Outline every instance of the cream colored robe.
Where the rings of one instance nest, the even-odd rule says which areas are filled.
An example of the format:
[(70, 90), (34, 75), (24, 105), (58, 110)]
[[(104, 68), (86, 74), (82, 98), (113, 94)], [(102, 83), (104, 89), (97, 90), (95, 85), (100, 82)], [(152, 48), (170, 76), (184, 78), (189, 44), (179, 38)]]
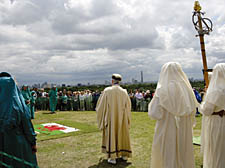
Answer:
[(129, 132), (131, 117), (131, 102), (126, 90), (121, 88), (119, 85), (114, 85), (111, 87), (106, 88), (99, 98), (96, 109), (97, 113), (97, 118), (99, 129), (103, 130), (102, 143), (102, 152), (107, 154), (108, 158), (112, 158), (114, 159), (121, 156), (125, 156), (130, 157), (132, 156), (130, 140)]
[(151, 163), (151, 168), (195, 168), (194, 157), (193, 147), (192, 140), (192, 132), (193, 120), (192, 121), (193, 115), (178, 117), (176, 118), (173, 114), (169, 112), (165, 109), (160, 106), (159, 98), (155, 95), (149, 105), (149, 116), (153, 119), (157, 120), (152, 148)]
[(203, 113), (202, 124), (202, 132), (201, 139), (202, 151), (204, 155), (203, 158), (203, 167), (206, 168), (225, 168), (225, 117), (224, 115), (222, 119), (219, 115), (210, 115), (214, 112), (217, 112), (223, 110), (223, 109), (216, 106), (210, 103), (204, 102), (201, 107), (200, 111)]
[(225, 110), (225, 63), (219, 63), (214, 66), (210, 82), (205, 97), (204, 95), (204, 100), (201, 106), (200, 111), (203, 115), (202, 120), (202, 133), (201, 138), (203, 157), (203, 167), (206, 168), (225, 168), (225, 116), (221, 117), (218, 115), (212, 115), (213, 112), (218, 112), (222, 110)]

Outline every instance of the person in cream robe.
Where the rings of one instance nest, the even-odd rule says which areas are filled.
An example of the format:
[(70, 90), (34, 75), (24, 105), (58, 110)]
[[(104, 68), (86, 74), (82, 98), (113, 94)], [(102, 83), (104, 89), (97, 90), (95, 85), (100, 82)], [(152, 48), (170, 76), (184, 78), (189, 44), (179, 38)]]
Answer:
[(119, 86), (119, 82), (120, 82), (122, 78), (119, 74), (112, 74), (112, 86), (105, 88), (98, 101), (96, 109), (97, 113), (97, 117), (98, 125), (99, 129), (103, 131), (102, 140), (102, 152), (107, 154), (108, 160), (109, 163), (116, 164), (116, 158), (122, 157), (122, 159), (127, 160), (127, 158), (132, 156), (131, 146), (129, 132), (131, 117), (131, 103), (127, 91)]
[(225, 63), (221, 63), (214, 66), (211, 78), (203, 103), (201, 104), (200, 111), (203, 115), (202, 122), (201, 149), (203, 153), (203, 168), (225, 168), (225, 111), (224, 113), (225, 107)]
[(180, 64), (175, 62), (169, 62), (162, 66), (160, 75), (155, 94), (152, 100), (149, 104), (148, 111), (149, 116), (153, 119), (157, 120), (155, 129), (155, 133), (152, 147), (151, 164), (151, 168), (195, 168), (194, 155), (192, 141), (192, 128), (193, 126), (197, 103), (194, 93), (190, 84), (187, 77), (183, 71)]

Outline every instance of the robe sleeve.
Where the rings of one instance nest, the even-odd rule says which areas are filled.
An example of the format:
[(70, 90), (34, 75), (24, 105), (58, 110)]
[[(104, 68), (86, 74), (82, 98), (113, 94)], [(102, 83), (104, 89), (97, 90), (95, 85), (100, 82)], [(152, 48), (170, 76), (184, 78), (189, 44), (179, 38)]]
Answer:
[(97, 116), (98, 127), (101, 131), (102, 130), (106, 127), (107, 127), (108, 123), (107, 122), (107, 97), (105, 92), (103, 92), (99, 98), (97, 104), (96, 108)]
[(162, 119), (163, 115), (162, 107), (160, 106), (159, 102), (159, 98), (155, 96), (154, 96), (150, 103), (149, 104), (148, 109), (148, 113), (149, 117), (153, 119), (158, 120)]
[(200, 107), (200, 112), (205, 115), (209, 115), (207, 116), (212, 115), (213, 111), (214, 113), (215, 107), (213, 104), (205, 102), (203, 102)]
[(51, 98), (53, 93), (52, 94), (52, 90), (50, 90), (49, 93), (49, 98)]

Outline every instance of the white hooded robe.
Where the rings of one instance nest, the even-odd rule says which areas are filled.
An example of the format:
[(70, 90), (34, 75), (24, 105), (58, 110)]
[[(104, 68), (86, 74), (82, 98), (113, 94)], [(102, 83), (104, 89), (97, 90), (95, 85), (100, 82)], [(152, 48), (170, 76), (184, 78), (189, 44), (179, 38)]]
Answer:
[(157, 120), (155, 129), (155, 133), (152, 147), (151, 164), (151, 168), (194, 168), (195, 166), (192, 139), (192, 129), (194, 122), (194, 118), (196, 110), (197, 102), (194, 93), (190, 84), (187, 77), (182, 70), (180, 64), (173, 62), (169, 62), (162, 67), (159, 80), (157, 86), (155, 94), (152, 100), (149, 105), (148, 113), (151, 118)]
[(222, 63), (215, 65), (206, 95), (204, 100), (201, 106), (200, 111), (203, 115), (202, 120), (202, 124), (201, 145), (201, 149), (203, 153), (203, 167), (206, 168), (225, 168), (225, 116), (221, 117), (218, 115), (212, 115), (213, 112), (218, 112), (222, 110), (225, 110), (225, 63)]

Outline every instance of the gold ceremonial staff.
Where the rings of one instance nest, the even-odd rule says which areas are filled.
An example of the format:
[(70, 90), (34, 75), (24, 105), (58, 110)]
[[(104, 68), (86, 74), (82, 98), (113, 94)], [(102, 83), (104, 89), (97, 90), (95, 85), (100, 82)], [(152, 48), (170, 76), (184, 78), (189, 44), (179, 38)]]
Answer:
[(195, 1), (194, 8), (193, 16), (192, 17), (192, 21), (198, 33), (199, 34), (195, 36), (199, 36), (200, 40), (201, 49), (203, 65), (204, 70), (203, 68), (204, 79), (206, 87), (207, 89), (208, 87), (209, 82), (208, 77), (208, 71), (212, 71), (208, 69), (207, 64), (205, 48), (204, 37), (205, 34), (209, 35), (209, 34), (212, 30), (212, 21), (210, 19), (206, 18), (202, 18), (201, 14), (202, 15), (206, 14), (202, 12), (201, 11), (201, 7), (198, 1)]

